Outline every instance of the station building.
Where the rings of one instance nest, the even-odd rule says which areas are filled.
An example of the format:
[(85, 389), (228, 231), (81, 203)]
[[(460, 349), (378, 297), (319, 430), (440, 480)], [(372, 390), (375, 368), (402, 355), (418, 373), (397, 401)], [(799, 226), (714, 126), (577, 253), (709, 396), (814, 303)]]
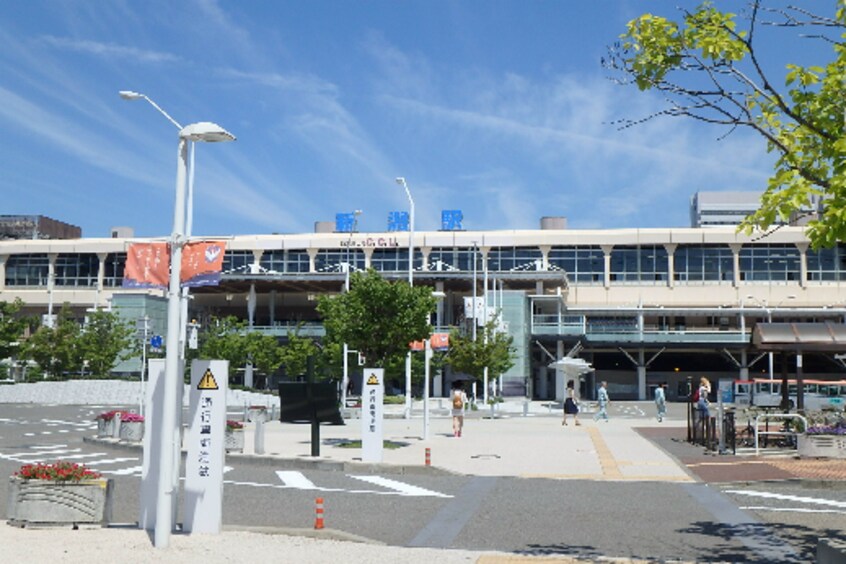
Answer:
[[(743, 235), (733, 227), (577, 230), (563, 228), (564, 222), (544, 221), (541, 229), (518, 230), (414, 232), (413, 237), (413, 281), (444, 293), (438, 307), (435, 330), (470, 324), (497, 310), (517, 349), (515, 366), (502, 376), (502, 393), (539, 399), (560, 399), (564, 393), (565, 370), (552, 362), (566, 356), (583, 359), (593, 368), (581, 377), (581, 395), (592, 398), (597, 381), (607, 380), (612, 399), (646, 399), (658, 383), (667, 383), (669, 400), (685, 396), (689, 381), (704, 375), (714, 381), (794, 373), (797, 357), (786, 354), (771, 355), (756, 350), (750, 339), (755, 324), (766, 322), (809, 322), (843, 324), (846, 313), (846, 246), (813, 251), (802, 227), (782, 226), (767, 234)], [(225, 236), (226, 249), (221, 284), (192, 290), (190, 317), (202, 321), (214, 316), (234, 315), (247, 321), (254, 330), (285, 337), (290, 329), (319, 338), (324, 332), (316, 310), (317, 296), (342, 292), (349, 273), (373, 267), (389, 280), (406, 280), (408, 275), (409, 232), (345, 232)], [(114, 236), (110, 238), (0, 241), (0, 300), (23, 299), (28, 314), (46, 315), (67, 302), (81, 318), (89, 308), (113, 306), (129, 319), (150, 319), (150, 332), (164, 334), (167, 315), (161, 290), (125, 289), (122, 284), (128, 245), (141, 239)], [(843, 379), (846, 369), (836, 353), (802, 354), (804, 377)], [(448, 390), (450, 374), (434, 383), (434, 395)]]

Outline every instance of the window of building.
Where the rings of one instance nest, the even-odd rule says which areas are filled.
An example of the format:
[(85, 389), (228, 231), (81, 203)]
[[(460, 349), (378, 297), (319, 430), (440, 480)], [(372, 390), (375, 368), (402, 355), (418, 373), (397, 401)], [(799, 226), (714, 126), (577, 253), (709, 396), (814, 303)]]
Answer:
[(839, 245), (833, 248), (814, 250), (809, 248), (806, 253), (807, 259), (807, 276), (809, 281), (831, 281), (846, 280), (846, 247), (843, 245)]
[(487, 257), (488, 269), (490, 271), (506, 272), (513, 271), (534, 271), (541, 270), (541, 265), (543, 256), (541, 250), (536, 247), (497, 247), (489, 250)]
[(800, 254), (795, 245), (766, 244), (744, 246), (739, 252), (740, 270), (740, 279), (746, 281), (763, 281), (767, 282), (790, 281), (798, 281), (800, 277)]
[(449, 247), (435, 248), (431, 250), (428, 258), (430, 271), (473, 271), (473, 257), (476, 256), (476, 268), (481, 269), (480, 251), (472, 247), (466, 248), (457, 248)]
[[(371, 267), (380, 272), (408, 272), (408, 248), (375, 248), (371, 256)], [(423, 261), (422, 258), (422, 252), (416, 248), (414, 250), (414, 270), (421, 270)]]
[(10, 255), (6, 262), (5, 284), (8, 286), (39, 286), (46, 287), (48, 284), (49, 270), (49, 258), (47, 254), (21, 254), (19, 255)]
[(250, 266), (254, 261), (254, 254), (252, 251), (238, 250), (227, 250), (225, 253), (222, 265), (222, 273), (228, 273), (237, 272), (246, 273), (250, 273)]
[(600, 247), (553, 247), (548, 254), (548, 261), (550, 269), (560, 269), (566, 272), (568, 279), (571, 283), (604, 283), (604, 253)]
[(260, 262), (260, 265), (265, 272), (269, 271), (275, 273), (305, 273), (309, 272), (309, 257), (307, 251), (303, 250), (288, 250), (276, 249), (263, 252)]
[(674, 280), (682, 282), (714, 282), (725, 281), (729, 282), (733, 280), (733, 255), (731, 249), (727, 246), (685, 245), (679, 245), (674, 252)]
[(611, 253), (610, 279), (612, 283), (645, 283), (666, 281), (668, 277), (668, 255), (663, 245), (644, 245), (630, 247), (620, 246), (613, 249)]
[(96, 287), (99, 268), (99, 260), (96, 254), (87, 253), (85, 254), (61, 254), (57, 256), (55, 263), (55, 284), (59, 286), (82, 287)]
[(126, 253), (109, 253), (106, 258), (104, 265), (104, 287), (108, 287), (112, 288), (122, 286), (127, 255)]

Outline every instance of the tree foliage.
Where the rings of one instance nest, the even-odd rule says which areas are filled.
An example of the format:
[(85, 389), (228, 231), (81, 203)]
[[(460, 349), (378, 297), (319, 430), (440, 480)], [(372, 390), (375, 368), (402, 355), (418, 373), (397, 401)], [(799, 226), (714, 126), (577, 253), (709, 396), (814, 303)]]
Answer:
[(233, 316), (222, 318), (212, 318), (208, 324), (202, 328), (198, 337), (198, 349), (195, 357), (199, 358), (227, 360), (229, 364), (229, 375), (233, 376), (239, 368), (244, 367), (249, 361), (261, 373), (269, 376), (277, 370), (282, 362), (282, 353), (279, 343), (274, 336), (262, 334), (258, 332), (248, 332), (246, 322)]
[(24, 303), (20, 299), (16, 299), (12, 302), (0, 301), (0, 359), (3, 359), (17, 356), (20, 349), (24, 333), (29, 323), (28, 319), (19, 315)]
[[(626, 127), (660, 116), (682, 116), (725, 127), (727, 134), (739, 127), (752, 129), (764, 138), (769, 151), (777, 154), (775, 170), (762, 197), (761, 208), (744, 221), (745, 232), (769, 228), (775, 221), (786, 221), (812, 207), (822, 198), (822, 215), (808, 223), (808, 235), (814, 247), (831, 246), (846, 236), (846, 142), (844, 124), (846, 105), (846, 45), (841, 41), (846, 27), (846, 9), (840, 0), (832, 16), (818, 15), (800, 7), (770, 8), (761, 0), (752, 0), (743, 17), (719, 10), (708, 1), (692, 11), (683, 11), (677, 21), (648, 13), (630, 21), (620, 41), (611, 47), (604, 66), (618, 72), (621, 83), (634, 84), (641, 90), (654, 90), (663, 94), (668, 106), (656, 114), (622, 122)], [(756, 41), (764, 26), (771, 26), (780, 33), (799, 33), (808, 41), (820, 41), (831, 48), (831, 59), (809, 67), (786, 63), (783, 78), (769, 74)]]
[(309, 338), (299, 336), (298, 332), (292, 332), (288, 331), (288, 343), (281, 349), (281, 363), (285, 368), (286, 374), (291, 377), (299, 376), (306, 373), (309, 358), (317, 355), (318, 349), (313, 340)]
[(324, 296), (320, 298), (317, 310), (323, 316), (328, 341), (348, 344), (351, 349), (357, 350), (365, 356), (367, 366), (385, 367), (407, 353), (410, 342), (422, 340), (429, 337), (431, 333), (429, 318), (436, 308), (436, 300), (430, 288), (422, 286), (413, 287), (405, 282), (391, 282), (384, 279), (375, 270), (371, 269), (364, 273), (356, 272), (350, 277), (350, 291), (334, 296)]
[(137, 354), (140, 347), (135, 336), (135, 330), (131, 323), (121, 318), (117, 313), (103, 310), (98, 310), (90, 313), (76, 343), (77, 351), (77, 360), (81, 368), (86, 360), (88, 364), (88, 370), (92, 376), (106, 377), (118, 362), (129, 359)]
[(513, 338), (506, 333), (498, 331), (498, 321), (495, 317), (488, 321), (474, 341), (472, 335), (462, 333), (457, 330), (453, 330), (450, 335), (450, 349), (445, 361), (456, 371), (468, 374), (477, 379), (483, 378), (486, 366), (490, 375), (495, 377), (504, 373), (514, 365), (514, 354), (517, 350), (513, 345)]

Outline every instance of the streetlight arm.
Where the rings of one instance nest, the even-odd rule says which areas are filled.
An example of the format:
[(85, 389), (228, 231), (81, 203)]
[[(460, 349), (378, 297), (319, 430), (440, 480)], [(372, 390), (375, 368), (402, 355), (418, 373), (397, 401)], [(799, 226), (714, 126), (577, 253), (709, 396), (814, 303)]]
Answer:
[(148, 102), (181, 131), (184, 127), (175, 120), (165, 111), (146, 95), (131, 91), (120, 91), (119, 94), (123, 99), (130, 100), (143, 99)]

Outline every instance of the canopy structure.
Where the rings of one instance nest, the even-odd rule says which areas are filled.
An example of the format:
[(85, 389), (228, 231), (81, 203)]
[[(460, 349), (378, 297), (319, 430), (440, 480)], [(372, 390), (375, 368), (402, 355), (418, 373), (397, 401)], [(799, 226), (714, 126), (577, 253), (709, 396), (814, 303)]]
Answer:
[(756, 348), (762, 351), (784, 352), (846, 352), (846, 324), (827, 321), (812, 323), (759, 323), (753, 328), (752, 341)]

